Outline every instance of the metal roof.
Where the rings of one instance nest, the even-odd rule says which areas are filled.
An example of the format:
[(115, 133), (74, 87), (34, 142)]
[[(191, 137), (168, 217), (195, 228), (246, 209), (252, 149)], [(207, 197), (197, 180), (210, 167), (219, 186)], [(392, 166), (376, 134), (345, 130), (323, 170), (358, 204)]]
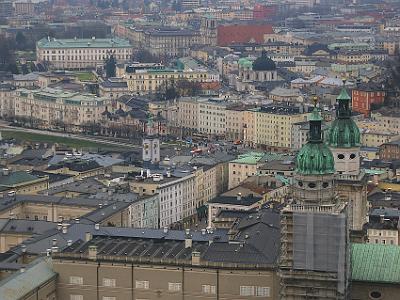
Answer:
[(124, 39), (118, 38), (98, 39), (94, 38), (90, 39), (50, 39), (44, 38), (37, 42), (38, 48), (49, 48), (47, 49), (57, 48), (61, 49), (66, 48), (130, 48), (132, 47), (129, 41)]
[(353, 281), (381, 282), (384, 283), (400, 283), (400, 247), (392, 245), (372, 244), (352, 244), (351, 258), (352, 264), (352, 272), (351, 276)]
[(42, 285), (53, 278), (58, 275), (52, 270), (51, 263), (51, 259), (47, 258), (48, 259), (40, 259), (36, 261), (32, 264), (27, 267), (25, 272), (18, 273), (14, 273), (13, 275), (2, 281), (0, 281), (0, 294), (2, 300), (12, 300), (23, 299), (26, 295)]

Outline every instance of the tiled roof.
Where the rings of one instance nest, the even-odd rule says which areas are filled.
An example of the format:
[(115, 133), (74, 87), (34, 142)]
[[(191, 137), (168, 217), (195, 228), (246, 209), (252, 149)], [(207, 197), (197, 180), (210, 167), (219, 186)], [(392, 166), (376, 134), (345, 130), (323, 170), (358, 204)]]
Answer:
[(352, 264), (352, 272), (351, 276), (353, 281), (381, 282), (384, 283), (400, 283), (400, 247), (392, 245), (370, 244), (352, 244), (351, 258)]

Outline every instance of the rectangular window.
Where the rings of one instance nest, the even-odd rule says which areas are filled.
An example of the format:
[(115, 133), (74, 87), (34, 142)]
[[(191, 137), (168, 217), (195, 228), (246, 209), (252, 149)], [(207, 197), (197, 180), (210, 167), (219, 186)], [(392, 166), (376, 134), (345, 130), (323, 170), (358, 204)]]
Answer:
[(136, 288), (139, 289), (149, 289), (149, 281), (140, 281), (136, 280), (135, 285)]
[(270, 288), (268, 287), (256, 287), (256, 295), (254, 296), (259, 297), (270, 297)]
[(176, 292), (181, 291), (182, 285), (181, 283), (173, 283), (169, 282), (168, 285), (168, 290), (174, 292)]
[(110, 287), (115, 287), (116, 285), (116, 279), (107, 278), (103, 278), (103, 286)]
[(214, 285), (202, 285), (202, 293), (205, 294), (216, 294), (216, 286)]
[(70, 296), (70, 300), (83, 300), (83, 295), (75, 295), (71, 294)]
[(254, 286), (240, 286), (240, 296), (253, 296), (254, 294)]
[(70, 276), (69, 278), (69, 282), (70, 284), (83, 285), (83, 277), (77, 276)]

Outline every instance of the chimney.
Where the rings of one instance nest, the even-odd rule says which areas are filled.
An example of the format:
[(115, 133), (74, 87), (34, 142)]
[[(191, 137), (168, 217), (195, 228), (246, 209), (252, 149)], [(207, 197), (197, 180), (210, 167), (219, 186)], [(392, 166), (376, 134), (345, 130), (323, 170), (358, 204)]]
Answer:
[(100, 224), (96, 223), (95, 226), (95, 230), (99, 230), (100, 228)]
[(383, 224), (384, 222), (384, 215), (380, 215), (380, 223)]
[(88, 258), (94, 260), (96, 260), (97, 256), (97, 246), (93, 245), (90, 245), (88, 249)]
[(92, 234), (90, 232), (86, 232), (85, 235), (85, 241), (88, 242), (92, 239)]
[(147, 169), (146, 172), (146, 176), (148, 179), (151, 175), (150, 169)]
[(192, 265), (196, 266), (200, 265), (200, 252), (196, 251), (192, 251)]
[(201, 234), (204, 235), (206, 234), (206, 229), (202, 228), (204, 229), (201, 229)]
[(21, 267), (20, 270), (21, 273), (24, 273), (25, 272), (25, 268), (23, 267)]
[(21, 247), (21, 249), (22, 253), (26, 253), (26, 245), (22, 244)]
[(192, 236), (190, 234), (190, 229), (186, 229), (185, 232), (185, 248), (191, 248), (192, 246)]
[(241, 195), (240, 191), (237, 195), (237, 200), (240, 201), (241, 201), (242, 197), (242, 193)]
[(53, 253), (57, 253), (59, 248), (57, 246), (53, 246), (51, 249), (52, 254)]
[(79, 218), (76, 218), (75, 221), (78, 225), (80, 221)]
[(169, 178), (171, 177), (171, 172), (169, 171), (168, 170), (166, 174), (168, 179)]
[(52, 246), (54, 246), (52, 247), (57, 246), (57, 240), (55, 237), (52, 241)]
[(164, 227), (163, 230), (164, 233), (168, 233), (168, 227)]
[(68, 247), (72, 245), (72, 240), (68, 240), (67, 243), (67, 245)]
[(68, 224), (64, 224), (66, 223), (62, 224), (62, 232), (63, 234), (67, 234), (68, 230)]
[(57, 230), (60, 231), (62, 230), (62, 223), (58, 223), (57, 226)]

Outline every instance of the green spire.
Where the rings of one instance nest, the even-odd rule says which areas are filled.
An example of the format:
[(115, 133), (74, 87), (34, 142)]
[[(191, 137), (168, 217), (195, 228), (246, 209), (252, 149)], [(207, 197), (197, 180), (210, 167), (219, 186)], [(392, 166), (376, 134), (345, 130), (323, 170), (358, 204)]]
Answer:
[(350, 104), (351, 98), (345, 88), (344, 86), (341, 92), (337, 98), (338, 105), (336, 112), (336, 119), (333, 123), (329, 131), (328, 142), (329, 146), (334, 147), (341, 148), (345, 148), (360, 147), (360, 132), (358, 127), (354, 121), (351, 117), (352, 112), (351, 111)]
[(313, 102), (314, 100), (314, 108), (310, 115), (309, 119), (310, 127), (310, 134), (309, 141), (313, 143), (318, 143), (322, 142), (322, 129), (321, 131), (322, 123), (322, 118), (319, 111), (317, 107), (317, 101), (318, 101), (317, 97), (314, 97)]
[(305, 175), (315, 175), (334, 174), (334, 161), (332, 153), (328, 147), (323, 143), (322, 134), (322, 118), (316, 104), (317, 104), (317, 99), (315, 96), (314, 101), (314, 108), (310, 115), (309, 121), (310, 127), (310, 131), (309, 142), (301, 148), (296, 158), (296, 172)]

